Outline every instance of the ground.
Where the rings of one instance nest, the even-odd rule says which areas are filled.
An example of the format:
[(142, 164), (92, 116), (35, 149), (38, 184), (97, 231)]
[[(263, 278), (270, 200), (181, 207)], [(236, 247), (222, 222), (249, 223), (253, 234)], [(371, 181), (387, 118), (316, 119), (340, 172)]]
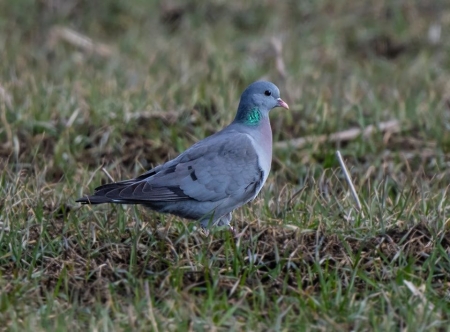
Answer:
[[(24, 331), (112, 331), (259, 330), (448, 331), (450, 324), (450, 244), (448, 191), (450, 152), (450, 5), (445, 1), (247, 1), (150, 1), (18, 0), (0, 2), (0, 311), (1, 330)], [(276, 82), (290, 110), (276, 109), (270, 112), (275, 144), (271, 174), (258, 199), (233, 213), (237, 237), (225, 229), (215, 229), (207, 236), (192, 222), (131, 206), (80, 206), (74, 201), (104, 182), (129, 178), (173, 157), (197, 141), (224, 127), (233, 119), (241, 91), (258, 78)], [(335, 154), (340, 150), (362, 205), (358, 208)], [(346, 131), (388, 122), (395, 124), (387, 129), (345, 136)]]

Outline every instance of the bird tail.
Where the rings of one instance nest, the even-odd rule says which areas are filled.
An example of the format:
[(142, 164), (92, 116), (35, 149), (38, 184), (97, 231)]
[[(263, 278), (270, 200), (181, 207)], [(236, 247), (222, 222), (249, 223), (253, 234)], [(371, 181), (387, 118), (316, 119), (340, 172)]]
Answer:
[(130, 183), (118, 183), (112, 183), (103, 185), (95, 188), (95, 193), (92, 195), (83, 197), (76, 200), (76, 202), (83, 204), (88, 204), (95, 205), (93, 204), (114, 203), (123, 203), (106, 195), (109, 193), (117, 189), (122, 189)]

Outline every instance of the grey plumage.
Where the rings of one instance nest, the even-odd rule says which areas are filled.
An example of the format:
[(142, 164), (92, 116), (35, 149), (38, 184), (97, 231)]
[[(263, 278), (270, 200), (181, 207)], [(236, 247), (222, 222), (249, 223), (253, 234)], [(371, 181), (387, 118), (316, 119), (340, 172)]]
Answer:
[(199, 220), (203, 228), (213, 225), (229, 225), (232, 211), (256, 197), (267, 178), (270, 168), (272, 148), (272, 137), (268, 115), (271, 109), (278, 106), (288, 108), (287, 104), (279, 98), (279, 89), (271, 82), (258, 81), (252, 84), (242, 94), (235, 121), (221, 131), (198, 142), (174, 159), (154, 168), (134, 179), (104, 185), (96, 188), (94, 194), (77, 200), (84, 204), (118, 203), (123, 204), (141, 204), (153, 210), (164, 213), (169, 213), (189, 219)]

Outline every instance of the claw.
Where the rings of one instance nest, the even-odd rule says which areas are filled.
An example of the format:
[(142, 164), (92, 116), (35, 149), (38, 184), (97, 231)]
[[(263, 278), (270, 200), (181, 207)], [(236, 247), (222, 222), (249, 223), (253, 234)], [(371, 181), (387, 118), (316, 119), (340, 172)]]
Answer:
[(205, 237), (208, 237), (210, 233), (210, 232), (207, 228), (201, 227), (200, 230), (199, 229), (201, 235)]

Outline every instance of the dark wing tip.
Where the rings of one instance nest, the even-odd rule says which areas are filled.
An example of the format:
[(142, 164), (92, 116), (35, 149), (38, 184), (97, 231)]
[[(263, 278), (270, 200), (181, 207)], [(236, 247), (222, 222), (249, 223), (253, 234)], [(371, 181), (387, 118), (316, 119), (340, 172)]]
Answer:
[(76, 200), (77, 203), (86, 204), (97, 204), (108, 203), (112, 202), (111, 199), (108, 198), (104, 196), (98, 196), (94, 195), (92, 196), (88, 196), (80, 198)]
[(75, 202), (79, 203), (86, 204), (89, 202), (87, 198), (83, 197), (84, 198), (80, 198), (75, 201)]
[(87, 195), (76, 200), (76, 202), (83, 204), (95, 204), (110, 203), (114, 203), (114, 197), (107, 197), (107, 194), (117, 189), (127, 188), (127, 182), (121, 183), (111, 183), (102, 185), (96, 188), (94, 194), (89, 196)]
[(76, 200), (76, 202), (83, 204), (96, 204), (109, 203), (132, 204), (148, 204), (152, 202), (170, 202), (194, 199), (188, 195), (178, 186), (155, 186), (149, 183), (145, 180), (130, 180), (122, 182), (106, 184), (96, 188), (94, 194), (89, 196), (87, 195)]

